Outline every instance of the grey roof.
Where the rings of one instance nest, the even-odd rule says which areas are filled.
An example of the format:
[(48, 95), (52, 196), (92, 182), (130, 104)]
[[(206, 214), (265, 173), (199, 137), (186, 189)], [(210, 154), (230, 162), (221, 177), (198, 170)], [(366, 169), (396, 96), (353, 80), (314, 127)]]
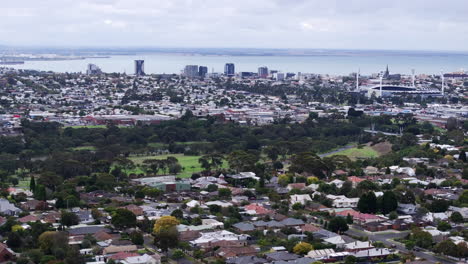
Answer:
[(11, 203), (7, 200), (2, 198), (1, 200), (0, 198), (0, 212), (17, 212), (17, 213), (22, 211), (20, 209), (16, 207)]
[(269, 262), (267, 260), (263, 258), (259, 258), (254, 256), (240, 256), (242, 257), (238, 257), (227, 259), (226, 262), (228, 264), (261, 264)]
[(303, 220), (299, 219), (291, 218), (287, 218), (283, 220), (282, 219), (281, 223), (287, 226), (292, 226), (303, 225), (305, 224)]
[(269, 259), (273, 261), (289, 261), (298, 259), (299, 257), (298, 255), (287, 252), (271, 252), (273, 253), (268, 253), (264, 255)]
[(237, 223), (232, 226), (242, 231), (253, 231), (255, 230), (255, 226), (253, 224), (244, 222), (240, 222), (242, 223)]
[(338, 236), (338, 234), (324, 229), (321, 229), (313, 233), (314, 237), (321, 238), (319, 239), (324, 239), (333, 237)]
[(314, 262), (315, 260), (311, 258), (305, 257), (301, 258), (299, 258), (295, 260), (287, 261), (275, 261), (271, 263), (273, 264), (309, 264)]
[(94, 219), (91, 214), (91, 211), (85, 210), (83, 211), (79, 211), (74, 213), (79, 217), (79, 218), (81, 222), (94, 220)]
[(253, 222), (253, 225), (257, 227), (268, 227), (273, 228), (275, 227), (280, 228), (286, 226), (280, 222), (273, 220), (271, 221), (266, 222), (264, 221), (259, 221)]
[(111, 231), (103, 226), (86, 226), (82, 227), (72, 228), (68, 230), (69, 235), (79, 235), (94, 234), (100, 231), (110, 232)]

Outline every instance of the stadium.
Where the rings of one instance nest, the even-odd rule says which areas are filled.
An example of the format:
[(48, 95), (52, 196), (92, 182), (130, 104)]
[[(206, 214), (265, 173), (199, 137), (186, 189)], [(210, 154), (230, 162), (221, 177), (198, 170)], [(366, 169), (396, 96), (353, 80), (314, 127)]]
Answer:
[(383, 84), (385, 85), (378, 85), (367, 87), (367, 96), (370, 97), (374, 94), (378, 97), (389, 97), (394, 96), (411, 94), (418, 95), (425, 97), (430, 97), (428, 96), (436, 97), (443, 96), (440, 90), (432, 88), (419, 88), (411, 86), (389, 85)]

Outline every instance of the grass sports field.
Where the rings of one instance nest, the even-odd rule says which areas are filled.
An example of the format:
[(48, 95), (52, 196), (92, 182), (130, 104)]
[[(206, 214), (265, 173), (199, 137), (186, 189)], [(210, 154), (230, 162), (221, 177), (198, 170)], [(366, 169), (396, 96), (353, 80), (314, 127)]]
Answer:
[(363, 146), (365, 147), (359, 148), (356, 147), (348, 149), (332, 154), (332, 156), (335, 155), (344, 155), (348, 157), (353, 160), (361, 158), (372, 158), (380, 156), (379, 152), (368, 146)]
[[(170, 156), (177, 158), (181, 166), (184, 168), (182, 172), (177, 175), (178, 177), (183, 178), (187, 178), (191, 176), (195, 172), (199, 172), (203, 170), (198, 162), (198, 161), (201, 156), (186, 156), (182, 154), (168, 154), (170, 155), (147, 156), (139, 156), (129, 157), (129, 159), (133, 161), (136, 165), (141, 165), (145, 159), (165, 159)], [(145, 173), (138, 167), (133, 170), (128, 172), (133, 173)], [(223, 162), (223, 167), (227, 167), (227, 162)]]

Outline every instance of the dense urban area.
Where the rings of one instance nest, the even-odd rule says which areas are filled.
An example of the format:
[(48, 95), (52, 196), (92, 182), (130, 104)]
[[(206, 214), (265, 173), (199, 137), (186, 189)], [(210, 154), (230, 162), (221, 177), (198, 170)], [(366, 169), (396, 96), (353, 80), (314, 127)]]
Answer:
[(468, 141), (468, 74), (463, 72), (403, 75), (391, 73), (391, 65), (373, 75), (362, 75), (358, 72), (343, 76), (280, 72), (261, 65), (256, 72), (236, 72), (234, 63), (226, 63), (223, 73), (209, 72), (206, 66), (187, 65), (181, 74), (145, 74), (143, 60), (136, 60), (134, 74), (103, 73), (98, 65), (90, 64), (84, 73), (61, 73), (0, 68), (0, 261), (22, 264), (133, 264), (190, 263), (231, 264), (411, 263), (468, 263), (468, 165), (467, 161)]

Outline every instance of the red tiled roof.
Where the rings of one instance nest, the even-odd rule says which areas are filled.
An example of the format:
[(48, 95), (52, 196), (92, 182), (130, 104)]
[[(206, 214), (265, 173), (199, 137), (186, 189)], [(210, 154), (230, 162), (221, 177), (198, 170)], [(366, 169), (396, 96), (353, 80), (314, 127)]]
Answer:
[(246, 206), (245, 205), (245, 210), (249, 210), (249, 211), (253, 210), (254, 211), (258, 214), (269, 214), (271, 211), (257, 204), (254, 203)]
[(347, 178), (348, 180), (352, 182), (356, 182), (358, 183), (363, 181), (365, 180), (356, 176), (351, 176)]
[(344, 217), (348, 215), (348, 214), (352, 216), (354, 219), (362, 221), (365, 220), (376, 219), (380, 219), (380, 217), (372, 214), (367, 214), (358, 212), (352, 209), (348, 210), (346, 210), (339, 212), (336, 213), (336, 215), (344, 216)]
[(306, 224), (301, 227), (301, 230), (305, 232), (316, 232), (320, 230), (321, 228), (318, 227), (310, 224)]
[(287, 187), (289, 188), (296, 189), (303, 189), (307, 186), (306, 185), (305, 183), (291, 183), (290, 185), (289, 183)]
[(29, 215), (25, 216), (21, 218), (18, 219), (19, 222), (23, 223), (34, 222), (40, 219), (37, 219), (39, 218), (33, 215)]
[(121, 252), (114, 254), (108, 258), (115, 260), (121, 260), (125, 259), (129, 257), (133, 257), (138, 256), (140, 255), (136, 253), (126, 252)]

